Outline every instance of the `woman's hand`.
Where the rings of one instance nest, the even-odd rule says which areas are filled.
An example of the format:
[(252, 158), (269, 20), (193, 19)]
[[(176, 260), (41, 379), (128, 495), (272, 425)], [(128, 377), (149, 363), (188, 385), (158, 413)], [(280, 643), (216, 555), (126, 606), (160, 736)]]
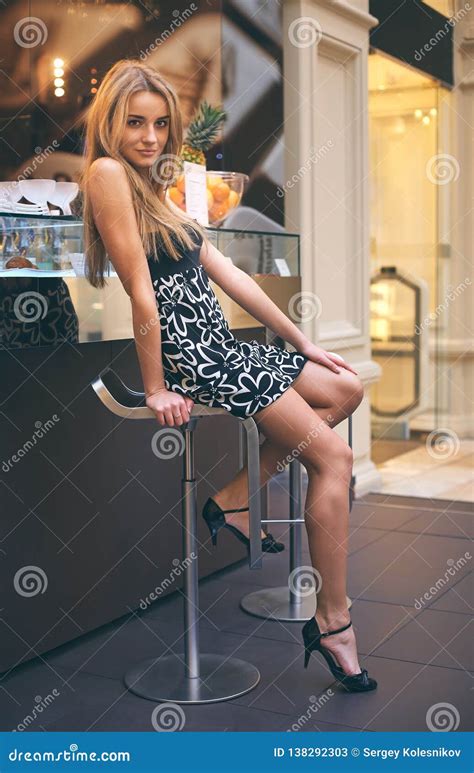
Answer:
[(326, 351), (312, 343), (308, 342), (305, 346), (298, 349), (302, 354), (315, 363), (320, 364), (338, 374), (342, 369), (346, 369), (356, 375), (358, 373), (339, 355), (335, 353)]
[(194, 402), (191, 398), (183, 396), (167, 389), (163, 388), (147, 396), (146, 401), (146, 405), (154, 412), (159, 423), (163, 425), (172, 427), (181, 425), (188, 422), (190, 417)]

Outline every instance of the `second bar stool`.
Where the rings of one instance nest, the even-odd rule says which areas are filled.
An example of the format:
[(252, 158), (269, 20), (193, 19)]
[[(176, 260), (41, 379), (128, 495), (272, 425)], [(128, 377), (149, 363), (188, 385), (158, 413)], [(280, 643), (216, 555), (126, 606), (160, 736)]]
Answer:
[[(237, 658), (217, 654), (199, 653), (199, 631), (198, 558), (191, 562), (184, 561), (184, 652), (147, 659), (136, 664), (124, 676), (125, 685), (139, 696), (156, 701), (167, 701), (186, 704), (207, 703), (233, 699), (253, 689), (260, 680), (260, 673), (254, 665)], [(178, 428), (184, 435), (182, 494), (182, 550), (184, 559), (193, 553), (197, 556), (197, 511), (193, 435), (198, 419), (230, 414), (223, 408), (212, 408), (195, 403), (187, 423)], [(245, 431), (247, 456), (250, 530), (249, 568), (256, 569), (262, 568), (260, 490), (260, 467), (258, 429), (253, 418), (242, 419), (236, 416)], [(104, 405), (113, 413), (125, 419), (156, 420), (155, 414), (146, 406), (144, 393), (130, 390), (110, 367), (106, 367), (92, 383), (93, 388)]]
[[(286, 622), (303, 622), (314, 615), (317, 603), (317, 595), (315, 589), (302, 584), (314, 577), (312, 567), (302, 565), (302, 529), (305, 522), (303, 515), (302, 482), (302, 464), (295, 458), (289, 464), (289, 519), (276, 519), (268, 518), (268, 482), (262, 487), (263, 511), (265, 518), (260, 519), (262, 524), (277, 523), (289, 523), (289, 573), (287, 585), (259, 589), (251, 592), (242, 597), (240, 605), (244, 611), (254, 616), (270, 620)], [(348, 444), (352, 449), (352, 416), (348, 416)], [(349, 509), (352, 509), (354, 482), (352, 476), (349, 488)], [(240, 467), (245, 463), (245, 455), (240, 442)], [(346, 595), (347, 607), (349, 610), (353, 601)], [(239, 437), (242, 439), (242, 429)]]

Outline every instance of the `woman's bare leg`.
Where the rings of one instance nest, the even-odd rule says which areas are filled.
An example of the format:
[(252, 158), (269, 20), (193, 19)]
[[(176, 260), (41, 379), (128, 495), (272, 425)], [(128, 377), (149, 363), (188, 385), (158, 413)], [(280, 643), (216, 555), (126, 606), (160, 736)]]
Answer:
[[(227, 485), (211, 498), (224, 510), (235, 509), (248, 507), (248, 471), (246, 464)], [(262, 486), (278, 472), (281, 472), (288, 461), (286, 457), (288, 453), (287, 447), (274, 443), (266, 437), (260, 448), (260, 481)], [(226, 521), (242, 531), (248, 538), (249, 532), (249, 514), (247, 510), (240, 513), (226, 513)], [(318, 413), (321, 418), (326, 421), (329, 410), (321, 409)], [(262, 529), (261, 535), (263, 539), (265, 535)]]
[[(315, 416), (326, 422), (328, 426), (334, 427), (350, 415), (359, 404), (362, 398), (363, 389), (357, 378), (347, 371), (336, 374), (310, 361), (305, 366), (299, 376), (292, 384), (292, 388), (300, 394), (314, 410)], [(212, 497), (223, 510), (248, 507), (248, 476), (245, 464), (232, 480)], [(266, 438), (260, 447), (260, 479), (262, 487), (275, 473), (282, 471), (288, 452), (285, 446)], [(249, 531), (248, 521), (249, 517), (248, 511), (226, 514), (226, 521), (239, 529), (248, 537)], [(265, 536), (262, 530), (261, 537)]]
[[(266, 437), (276, 445), (284, 447), (288, 453), (297, 448), (302, 448), (299, 459), (308, 471), (308, 488), (304, 513), (312, 565), (321, 577), (316, 618), (322, 632), (339, 628), (350, 621), (346, 598), (348, 523), (349, 519), (348, 490), (352, 468), (352, 452), (348, 446), (293, 388), (289, 388), (278, 400), (255, 415), (255, 420)], [(341, 633), (324, 639), (324, 646), (330, 650), (346, 674), (360, 673), (354, 631), (352, 627)]]

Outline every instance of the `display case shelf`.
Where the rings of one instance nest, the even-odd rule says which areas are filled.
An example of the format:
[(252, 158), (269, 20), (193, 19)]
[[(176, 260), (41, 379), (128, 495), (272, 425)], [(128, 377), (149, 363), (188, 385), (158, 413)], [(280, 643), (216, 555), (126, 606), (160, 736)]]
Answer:
[[(76, 344), (133, 338), (132, 312), (129, 298), (110, 261), (106, 275), (106, 286), (101, 289), (93, 287), (84, 275), (83, 260), (83, 222), (76, 216), (25, 215), (0, 212), (0, 348), (24, 348), (62, 344), (66, 341)], [(300, 289), (299, 266), (299, 235), (285, 232), (266, 232), (208, 227), (206, 231), (212, 244), (241, 269), (253, 277), (282, 310), (287, 311), (289, 302)], [(261, 325), (222, 291), (220, 287), (211, 282), (231, 329), (253, 328)], [(24, 256), (37, 267), (6, 268), (9, 258)]]

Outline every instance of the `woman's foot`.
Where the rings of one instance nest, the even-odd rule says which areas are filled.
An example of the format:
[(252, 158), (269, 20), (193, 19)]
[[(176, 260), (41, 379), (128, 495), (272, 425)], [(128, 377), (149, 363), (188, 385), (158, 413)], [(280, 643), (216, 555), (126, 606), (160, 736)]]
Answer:
[[(248, 509), (242, 512), (226, 512), (224, 517), (227, 524), (229, 524), (241, 531), (246, 538), (249, 539), (249, 511)], [(244, 508), (248, 508), (248, 498), (243, 499), (238, 497), (233, 497), (231, 501), (220, 494), (212, 495), (212, 499), (223, 511)], [(267, 536), (261, 528), (261, 538), (263, 539)]]
[[(322, 647), (327, 648), (347, 676), (362, 673), (358, 660), (356, 641), (353, 626), (341, 632), (327, 637), (323, 637), (320, 641)], [(315, 615), (321, 633), (337, 629), (347, 624), (350, 620), (350, 616), (348, 612), (338, 617), (328, 617), (322, 614), (318, 608)]]

